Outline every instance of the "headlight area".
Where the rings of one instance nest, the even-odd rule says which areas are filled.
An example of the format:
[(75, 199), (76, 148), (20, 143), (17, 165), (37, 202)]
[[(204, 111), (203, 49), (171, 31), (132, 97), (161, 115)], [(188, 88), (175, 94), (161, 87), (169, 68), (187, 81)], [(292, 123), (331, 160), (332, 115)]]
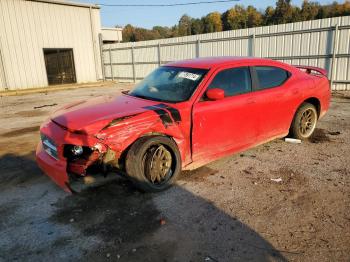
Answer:
[[(72, 192), (79, 192), (87, 187), (99, 185), (114, 180), (118, 177), (115, 173), (120, 173), (121, 169), (117, 162), (121, 159), (116, 158), (116, 155), (114, 151), (100, 144), (98, 144), (91, 148), (86, 146), (72, 145), (65, 145), (63, 154), (67, 161), (67, 166), (66, 168), (69, 179), (69, 183), (67, 185)], [(118, 171), (116, 172), (110, 172), (108, 171)]]
[(98, 165), (102, 163), (103, 153), (99, 152), (99, 151), (92, 148), (86, 146), (72, 145), (65, 145), (64, 148), (63, 155), (67, 160), (67, 173), (72, 174), (78, 176), (86, 176), (88, 169), (93, 168), (93, 166)]

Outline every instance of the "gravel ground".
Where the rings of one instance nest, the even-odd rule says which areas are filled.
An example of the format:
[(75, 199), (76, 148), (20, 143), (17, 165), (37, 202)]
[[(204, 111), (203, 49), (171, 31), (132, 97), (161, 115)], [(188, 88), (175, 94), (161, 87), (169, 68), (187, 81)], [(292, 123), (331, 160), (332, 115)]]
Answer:
[[(69, 195), (56, 186), (35, 165), (34, 151), (39, 139), (38, 129), (40, 124), (54, 109), (72, 101), (107, 94), (117, 93), (131, 86), (120, 84), (112, 87), (88, 88), (42, 94), (35, 94), (13, 97), (0, 97), (1, 112), (0, 143), (0, 261), (199, 261), (350, 261), (350, 96), (344, 93), (333, 97), (330, 112), (319, 122), (314, 138), (300, 144), (292, 144), (277, 140), (239, 154), (227, 157), (191, 172), (184, 172), (176, 186), (167, 191), (157, 194), (143, 194), (134, 189), (130, 183), (122, 179), (100, 187), (89, 189), (78, 195)], [(281, 183), (270, 180), (282, 178)]]

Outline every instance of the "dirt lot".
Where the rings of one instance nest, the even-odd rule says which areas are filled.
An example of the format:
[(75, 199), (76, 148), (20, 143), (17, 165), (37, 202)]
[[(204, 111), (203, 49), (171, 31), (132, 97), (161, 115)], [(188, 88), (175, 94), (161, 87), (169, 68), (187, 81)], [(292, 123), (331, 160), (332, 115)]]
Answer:
[[(115, 87), (91, 88), (13, 97), (0, 97), (1, 108), (0, 145), (0, 261), (163, 261), (350, 261), (350, 97), (333, 97), (330, 113), (320, 121), (314, 137), (308, 142), (293, 144), (278, 140), (215, 162), (192, 172), (185, 172), (174, 188), (159, 194), (143, 194), (134, 189), (127, 181), (120, 179), (110, 184), (89, 190), (77, 195), (70, 195), (64, 192), (43, 175), (35, 164), (34, 151), (39, 139), (38, 129), (41, 122), (48, 117), (50, 111), (72, 101), (100, 95), (117, 93), (130, 86), (120, 85)], [(282, 182), (275, 182), (270, 179), (282, 178)]]

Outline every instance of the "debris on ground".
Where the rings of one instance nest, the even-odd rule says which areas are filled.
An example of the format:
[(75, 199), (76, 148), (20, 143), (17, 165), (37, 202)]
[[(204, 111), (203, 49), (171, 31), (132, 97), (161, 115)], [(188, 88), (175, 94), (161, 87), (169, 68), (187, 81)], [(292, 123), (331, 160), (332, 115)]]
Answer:
[(282, 182), (282, 178), (280, 177), (278, 178), (271, 178), (270, 180), (278, 183)]
[(209, 256), (208, 256), (203, 260), (206, 261), (212, 261), (216, 262), (219, 261), (215, 259)]
[(301, 144), (301, 140), (299, 139), (289, 138), (285, 138), (285, 142), (296, 144)]
[(47, 104), (40, 106), (36, 106), (32, 108), (36, 109), (47, 107), (50, 107), (58, 105), (56, 104), (58, 103), (55, 103), (51, 104)]

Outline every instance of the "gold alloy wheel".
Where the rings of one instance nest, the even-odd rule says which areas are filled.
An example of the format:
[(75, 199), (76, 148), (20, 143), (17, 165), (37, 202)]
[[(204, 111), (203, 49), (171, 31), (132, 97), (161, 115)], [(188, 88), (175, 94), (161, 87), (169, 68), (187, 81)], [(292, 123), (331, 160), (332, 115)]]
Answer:
[(150, 149), (145, 158), (146, 163), (144, 163), (145, 167), (146, 176), (151, 183), (156, 184), (160, 184), (167, 180), (168, 177), (171, 170), (172, 162), (172, 156), (170, 152), (167, 148), (162, 145), (159, 145), (155, 147), (151, 149)]
[(301, 135), (306, 138), (310, 136), (314, 130), (316, 125), (317, 116), (315, 111), (309, 108), (310, 109), (306, 109), (302, 114), (300, 119), (299, 128)]

